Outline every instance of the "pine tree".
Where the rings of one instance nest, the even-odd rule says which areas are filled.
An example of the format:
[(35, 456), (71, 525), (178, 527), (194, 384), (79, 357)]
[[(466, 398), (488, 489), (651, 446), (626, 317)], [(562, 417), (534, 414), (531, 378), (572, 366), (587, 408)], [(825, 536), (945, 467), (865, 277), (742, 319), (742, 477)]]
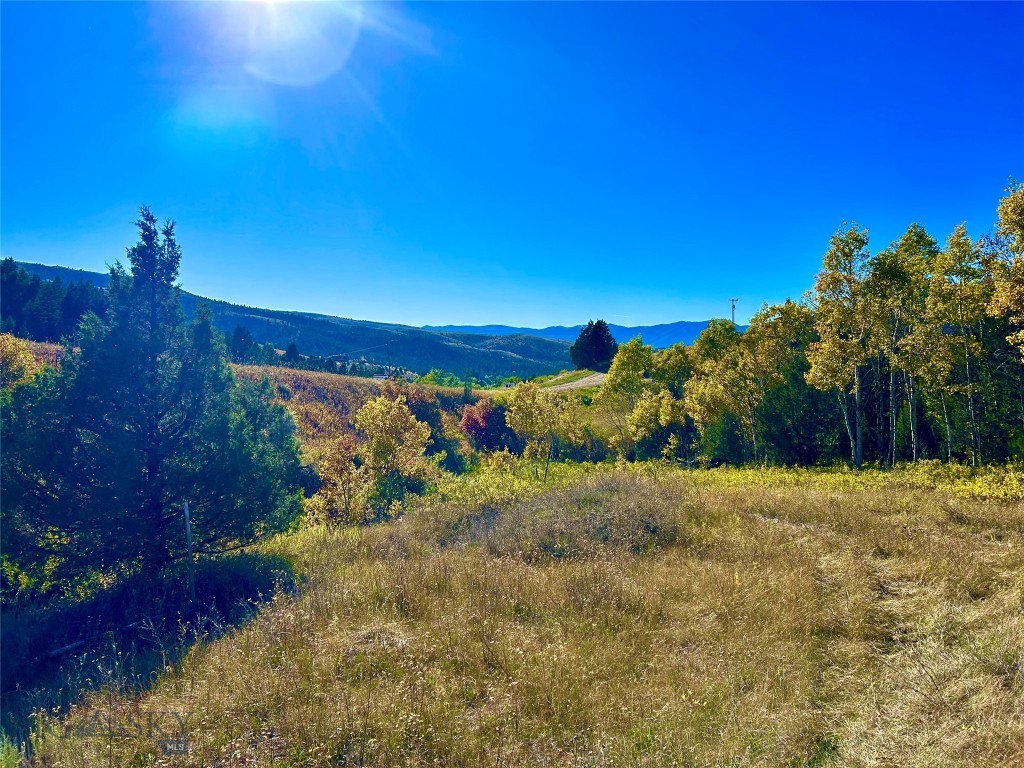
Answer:
[(195, 550), (208, 553), (243, 544), (288, 525), (298, 511), (297, 486), (299, 463), (291, 419), (280, 406), (272, 405), (270, 386), (237, 385), (227, 364), (223, 338), (213, 329), (210, 310), (200, 305), (191, 323), (185, 323), (175, 284), (180, 256), (172, 222), (159, 227), (150, 210), (143, 208), (138, 223), (140, 242), (128, 251), (131, 273), (119, 265), (112, 268), (107, 318), (88, 315), (79, 330), (77, 347), (66, 348), (59, 370), (51, 369), (15, 391), (2, 421), (5, 458), (3, 465), (4, 523), (19, 531), (17, 559), (25, 570), (57, 583), (70, 587), (101, 574), (158, 569), (183, 556), (182, 502), (189, 500)]
[(618, 350), (618, 345), (611, 333), (606, 321), (600, 319), (596, 321), (589, 321), (587, 325), (582, 328), (575, 343), (570, 347), (570, 356), (577, 369), (589, 369), (603, 372), (607, 371)]
[(254, 362), (254, 358), (256, 345), (250, 332), (245, 326), (237, 325), (232, 335), (230, 345), (230, 349), (232, 360), (237, 363), (250, 363)]

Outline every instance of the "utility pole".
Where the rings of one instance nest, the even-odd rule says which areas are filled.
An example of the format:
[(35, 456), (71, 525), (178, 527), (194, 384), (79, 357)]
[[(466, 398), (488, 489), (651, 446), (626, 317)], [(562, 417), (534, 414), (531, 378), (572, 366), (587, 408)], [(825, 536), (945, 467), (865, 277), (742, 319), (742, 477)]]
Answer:
[(732, 322), (735, 327), (736, 324), (735, 316), (735, 312), (736, 304), (739, 298), (730, 298), (731, 306), (731, 314)]
[(386, 343), (387, 350), (388, 368), (388, 378), (393, 378), (393, 372), (390, 351), (390, 339)]

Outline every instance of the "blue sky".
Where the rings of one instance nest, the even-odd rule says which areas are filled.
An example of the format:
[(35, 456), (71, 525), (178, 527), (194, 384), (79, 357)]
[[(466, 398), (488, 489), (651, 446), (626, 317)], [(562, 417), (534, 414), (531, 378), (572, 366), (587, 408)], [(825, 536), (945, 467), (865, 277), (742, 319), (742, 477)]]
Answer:
[(189, 291), (246, 304), (404, 323), (572, 324), (599, 317), (629, 326), (728, 315), (728, 297), (740, 297), (737, 317), (744, 320), (763, 303), (798, 297), (810, 286), (831, 233), (846, 219), (870, 227), (875, 249), (895, 238), (911, 221), (921, 221), (940, 241), (963, 219), (975, 236), (989, 230), (1008, 176), (1024, 177), (1024, 79), (1021, 74), (1024, 4), (472, 3), (343, 6), (323, 3), (6, 3), (2, 5), (0, 253), (22, 260), (101, 270), (132, 244), (134, 210), (141, 202), (176, 220), (184, 255), (180, 281)]

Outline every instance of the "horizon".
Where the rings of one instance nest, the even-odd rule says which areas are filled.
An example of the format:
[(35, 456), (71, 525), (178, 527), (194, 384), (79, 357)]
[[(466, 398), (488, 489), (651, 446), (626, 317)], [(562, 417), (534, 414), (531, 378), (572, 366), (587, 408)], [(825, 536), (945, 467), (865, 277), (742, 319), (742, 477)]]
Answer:
[[(552, 325), (531, 327), (523, 326), (514, 326), (504, 323), (469, 324), (463, 323), (429, 324), (416, 326), (400, 323), (393, 323), (365, 318), (355, 318), (336, 315), (323, 315), (328, 317), (365, 322), (377, 322), (394, 325), (403, 325), (409, 327), (430, 330), (440, 330), (465, 327), (480, 328), (495, 327), (522, 328), (526, 330), (543, 330), (551, 328), (563, 328), (569, 330), (585, 326), (588, 322), (603, 319), (595, 317), (568, 325)], [(76, 268), (58, 264), (43, 264), (35, 262), (16, 261), (15, 263), (23, 267), (39, 267), (102, 275), (106, 272)], [(669, 323), (647, 324), (639, 324), (625, 328), (656, 327), (663, 325), (686, 324), (703, 324), (715, 320), (730, 320), (726, 317), (715, 316), (701, 319), (681, 319)], [(316, 313), (303, 310), (292, 310), (258, 306), (241, 302), (228, 302), (242, 307), (280, 312), (292, 312), (321, 315), (323, 313)], [(179, 284), (178, 288), (186, 293), (190, 293), (200, 299), (214, 301), (227, 301), (219, 297), (201, 295), (188, 290), (185, 286)], [(623, 327), (621, 323), (609, 323), (609, 325)], [(741, 327), (747, 327), (741, 323), (736, 323)]]
[(973, 238), (989, 231), (1009, 176), (1024, 177), (1024, 90), (1012, 75), (1024, 8), (1021, 4), (571, 5), (293, 5), (257, 3), (4, 3), (2, 32), (2, 256), (96, 272), (124, 257), (139, 203), (177, 222), (183, 255), (180, 284), (191, 293), (249, 306), (409, 325), (573, 326), (597, 318), (628, 327), (728, 317), (729, 297), (739, 296), (736, 321), (744, 323), (764, 304), (799, 299), (811, 285), (830, 236), (844, 220), (870, 228), (875, 253), (915, 222), (921, 222), (940, 243), (965, 216)]

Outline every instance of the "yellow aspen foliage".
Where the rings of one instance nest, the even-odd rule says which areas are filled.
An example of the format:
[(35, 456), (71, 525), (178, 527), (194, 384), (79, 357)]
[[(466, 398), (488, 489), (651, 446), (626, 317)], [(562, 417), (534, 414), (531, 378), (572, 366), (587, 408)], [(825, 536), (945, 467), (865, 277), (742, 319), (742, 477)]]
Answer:
[[(856, 466), (861, 465), (863, 441), (861, 412), (862, 394), (861, 368), (866, 364), (871, 352), (869, 345), (873, 316), (871, 311), (872, 299), (866, 285), (870, 258), (868, 230), (850, 226), (841, 229), (833, 235), (811, 295), (818, 341), (808, 346), (807, 355), (811, 367), (806, 376), (807, 382), (818, 389), (835, 391), (839, 398), (851, 447), (851, 459)], [(852, 396), (853, 402), (852, 414), (847, 400)]]
[(10, 390), (32, 379), (38, 372), (42, 370), (43, 366), (36, 358), (29, 343), (8, 333), (2, 333), (0, 337), (0, 388)]
[(637, 336), (621, 346), (612, 362), (602, 388), (595, 401), (606, 414), (615, 429), (617, 448), (621, 455), (629, 451), (634, 440), (629, 420), (641, 397), (652, 389), (652, 381), (647, 377), (654, 365), (654, 351), (652, 347), (643, 343), (641, 337)]
[(409, 408), (404, 395), (392, 397), (381, 395), (371, 400), (360, 408), (355, 417), (355, 425), (366, 437), (366, 443), (362, 451), (367, 466), (375, 476), (384, 477), (394, 472), (409, 476), (421, 474), (427, 469), (424, 453), (430, 437), (430, 427), (425, 423), (418, 421)]
[(572, 445), (582, 445), (586, 436), (586, 426), (579, 403), (542, 389), (534, 382), (524, 382), (519, 384), (509, 393), (506, 417), (508, 425), (527, 442), (526, 455), (531, 458), (545, 458), (545, 477), (550, 459), (553, 442), (556, 437)]
[(362, 521), (365, 495), (369, 485), (368, 474), (358, 462), (358, 444), (354, 433), (346, 432), (326, 442), (318, 453), (316, 463), (322, 484), (320, 490), (308, 501), (307, 508), (312, 517), (320, 521), (332, 523), (354, 523)]
[(634, 408), (626, 417), (626, 423), (631, 438), (635, 441), (640, 441), (652, 434), (660, 427), (666, 427), (675, 422), (681, 422), (685, 414), (681, 401), (677, 400), (668, 390), (663, 389), (656, 391), (645, 391), (638, 400)]
[(1024, 357), (1024, 183), (1014, 183), (1007, 190), (1008, 194), (1001, 200), (998, 209), (997, 231), (1005, 240), (1008, 252), (1004, 258), (996, 259), (992, 265), (994, 281), (994, 291), (988, 310), (994, 315), (1006, 315), (1017, 329), (1007, 339), (1018, 348)]

